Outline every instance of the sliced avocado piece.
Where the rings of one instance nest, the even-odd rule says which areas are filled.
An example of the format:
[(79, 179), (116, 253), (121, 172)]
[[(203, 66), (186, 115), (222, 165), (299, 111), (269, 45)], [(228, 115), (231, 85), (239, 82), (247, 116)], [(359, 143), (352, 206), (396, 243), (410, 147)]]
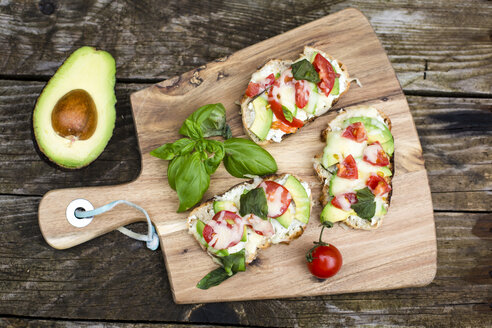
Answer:
[(316, 84), (308, 81), (309, 91), (310, 92), (309, 96), (309, 100), (305, 107), (302, 109), (308, 113), (313, 114), (316, 112), (318, 101), (319, 96), (318, 89)]
[(341, 132), (332, 131), (327, 134), (327, 138), (326, 145), (324, 149), (322, 161), (322, 165), (327, 169), (334, 164), (338, 163), (341, 158), (351, 155), (355, 158), (362, 156), (366, 143), (358, 143), (350, 139), (341, 136)]
[(196, 226), (196, 230), (200, 238), (199, 239), (200, 244), (201, 244), (206, 248), (210, 247), (203, 237), (203, 230), (206, 224), (200, 220), (198, 219), (197, 218)]
[(291, 175), (290, 174), (283, 186), (288, 190), (292, 197), (295, 205), (296, 209), (294, 218), (299, 221), (304, 223), (308, 223), (310, 216), (310, 209), (311, 205), (309, 196), (304, 188), (300, 182), (296, 178)]
[(375, 216), (379, 216), (380, 217), (386, 214), (387, 212), (387, 210), (384, 205), (384, 202), (377, 202), (377, 208), (376, 206)]
[(336, 207), (330, 203), (328, 203), (323, 209), (320, 218), (321, 222), (332, 222), (332, 223), (345, 220), (346, 219), (351, 215), (355, 214), (355, 211), (352, 210), (347, 212), (340, 209)]
[(392, 174), (391, 169), (390, 171), (389, 167), (385, 166), (386, 167), (380, 167), (378, 170), (378, 172), (382, 172), (384, 175), (385, 176), (391, 176)]
[(329, 184), (329, 194), (332, 196), (338, 195), (349, 192), (353, 192), (354, 190), (363, 189), (365, 186), (365, 182), (360, 179), (349, 179), (338, 177), (335, 171), (331, 177)]
[(392, 137), (392, 139), (385, 142), (381, 144), (384, 151), (390, 156), (392, 156), (394, 152), (394, 140)]
[(272, 123), (273, 117), (273, 113), (271, 109), (267, 106), (269, 101), (260, 96), (253, 100), (253, 107), (255, 114), (254, 121), (250, 129), (260, 140), (265, 140), (270, 129)]
[(247, 240), (247, 228), (248, 227), (244, 226), (244, 230), (241, 240), (242, 242), (246, 242)]
[(213, 206), (214, 212), (217, 213), (224, 210), (227, 211), (234, 212), (238, 212), (238, 210), (234, 202), (232, 201), (214, 201)]
[(38, 99), (33, 114), (33, 127), (36, 140), (41, 151), (52, 161), (62, 167), (73, 169), (86, 166), (96, 159), (103, 151), (112, 135), (116, 116), (115, 107), (116, 99), (114, 90), (116, 66), (113, 57), (105, 51), (98, 51), (91, 47), (82, 47), (71, 54), (48, 82)]
[(275, 218), (283, 227), (288, 228), (291, 224), (294, 218), (294, 216), (290, 210), (288, 208), (286, 212), (285, 212), (280, 216), (276, 218)]
[[(339, 78), (335, 78), (334, 85), (330, 93), (330, 94), (337, 95), (339, 94)], [(334, 65), (332, 64), (333, 69), (336, 73), (337, 71)]]

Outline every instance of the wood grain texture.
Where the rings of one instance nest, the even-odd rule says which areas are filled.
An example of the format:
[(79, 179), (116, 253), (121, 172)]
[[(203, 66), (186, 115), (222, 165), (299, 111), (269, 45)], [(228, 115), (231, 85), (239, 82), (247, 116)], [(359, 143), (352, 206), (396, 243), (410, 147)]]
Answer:
[[(124, 198), (140, 205), (148, 211), (158, 231), (175, 300), (179, 303), (188, 303), (271, 298), (340, 293), (426, 285), (435, 276), (435, 235), (430, 194), (419, 142), (408, 106), (385, 54), (365, 17), (358, 11), (351, 9), (327, 17), (240, 51), (223, 61), (215, 62), (131, 95), (140, 148), (142, 152), (142, 173), (136, 181), (125, 185), (97, 188), (54, 190), (44, 195), (39, 208), (39, 224), (44, 237), (54, 248), (67, 248), (113, 230), (119, 226), (140, 220), (140, 214), (134, 210), (122, 209), (99, 216), (88, 226), (82, 229), (72, 227), (65, 218), (65, 207), (74, 198), (87, 198), (96, 207), (113, 200)], [(177, 200), (162, 174), (166, 164), (147, 153), (164, 142), (176, 141), (179, 126), (192, 111), (205, 103), (221, 101), (228, 110), (228, 120), (234, 135), (243, 134), (241, 120), (234, 103), (240, 97), (256, 67), (273, 57), (295, 58), (308, 42), (329, 53), (349, 67), (350, 72), (358, 77), (365, 87), (348, 92), (339, 105), (374, 104), (391, 117), (396, 150), (392, 202), (384, 227), (372, 232), (345, 230), (340, 227), (332, 229), (329, 236), (344, 255), (344, 266), (340, 274), (322, 284), (312, 278), (305, 266), (305, 252), (317, 238), (319, 229), (311, 224), (303, 236), (290, 247), (280, 246), (269, 248), (260, 255), (260, 263), (251, 267), (238, 279), (231, 279), (207, 291), (196, 289), (195, 284), (215, 266), (187, 232), (185, 220), (187, 213), (176, 214)], [(279, 144), (269, 145), (268, 149), (277, 160), (280, 172), (294, 172), (310, 183), (315, 200), (319, 198), (320, 185), (312, 169), (312, 159), (324, 146), (319, 140), (319, 133), (335, 115), (334, 113), (303, 128), (298, 134)], [(234, 184), (222, 168), (214, 176), (207, 196), (221, 193)], [(375, 277), (368, 283), (361, 278), (369, 271)], [(313, 208), (312, 218), (318, 218), (321, 206)], [(303, 144), (303, 156), (298, 156), (298, 144)], [(291, 281), (291, 287), (285, 288), (285, 281)], [(229, 293), (230, 289), (242, 291), (238, 293)]]
[(264, 0), (251, 2), (236, 0), (181, 1), (175, 0), (164, 3), (149, 0), (117, 1), (55, 1), (56, 10), (50, 15), (43, 14), (37, 2), (10, 1), (2, 1), (0, 8), (0, 19), (2, 23), (0, 30), (0, 71), (5, 75), (50, 77), (70, 52), (83, 45), (90, 45), (104, 48), (115, 56), (118, 64), (117, 77), (123, 79), (160, 80), (174, 76), (296, 27), (348, 7), (358, 8), (366, 14), (379, 36), (405, 90), (414, 90), (480, 93), (490, 93), (492, 74), (492, 48), (489, 19), (492, 14), (492, 8), (487, 0), (462, 1), (458, 0), (413, 1), (404, 0), (390, 1), (371, 0), (331, 1), (293, 1), (285, 2)]
[[(3, 211), (0, 227), (0, 313), (41, 318), (119, 320), (230, 324), (234, 325), (292, 327), (344, 327), (352, 325), (370, 325), (375, 323), (400, 327), (426, 326), (431, 327), (451, 327), (462, 326), (485, 327), (492, 318), (488, 303), (492, 288), (489, 284), (492, 259), (491, 240), (492, 216), (488, 213), (435, 213), (439, 266), (435, 280), (427, 288), (409, 288), (396, 290), (266, 301), (178, 305), (173, 302), (164, 264), (160, 253), (148, 251), (142, 243), (131, 240), (116, 231), (97, 239), (65, 251), (55, 251), (45, 243), (38, 228), (36, 215), (40, 197), (0, 196), (0, 207)], [(132, 227), (144, 231), (144, 225)]]

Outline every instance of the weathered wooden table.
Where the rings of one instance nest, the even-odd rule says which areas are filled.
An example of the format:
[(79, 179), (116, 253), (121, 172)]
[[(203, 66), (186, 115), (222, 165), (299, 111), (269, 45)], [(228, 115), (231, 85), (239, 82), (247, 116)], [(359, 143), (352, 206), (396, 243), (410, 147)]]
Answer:
[[(138, 327), (166, 324), (170, 327), (185, 323), (242, 326), (338, 326), (363, 325), (492, 327), (492, 29), (492, 4), (487, 1), (436, 0), (432, 1), (254, 1), (129, 1), (7, 1), (0, 1), (0, 326), (109, 326)], [(173, 302), (161, 252), (149, 252), (144, 245), (115, 232), (69, 250), (55, 251), (43, 241), (37, 222), (37, 208), (42, 195), (49, 190), (65, 187), (116, 184), (133, 180), (139, 173), (140, 161), (129, 102), (130, 93), (326, 15), (348, 7), (358, 7), (370, 20), (390, 58), (407, 97), (420, 136), (432, 191), (438, 242), (438, 268), (435, 280), (428, 287), (378, 292), (295, 299), (188, 305), (177, 305)], [(70, 52), (82, 45), (91, 45), (111, 52), (117, 60), (117, 120), (114, 136), (102, 156), (87, 168), (73, 172), (61, 170), (41, 159), (34, 146), (32, 128), (32, 109), (43, 86)]]

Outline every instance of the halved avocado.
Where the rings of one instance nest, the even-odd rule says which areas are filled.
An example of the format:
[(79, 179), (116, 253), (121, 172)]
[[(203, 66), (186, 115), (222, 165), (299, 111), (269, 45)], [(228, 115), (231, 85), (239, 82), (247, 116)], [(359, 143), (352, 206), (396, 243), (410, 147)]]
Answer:
[(50, 80), (37, 100), (33, 115), (33, 124), (35, 137), (41, 151), (52, 161), (60, 166), (73, 169), (83, 167), (91, 163), (101, 154), (111, 137), (114, 128), (116, 115), (115, 108), (116, 99), (114, 90), (116, 66), (113, 57), (105, 51), (99, 51), (91, 47), (82, 47), (70, 55)]
[(310, 198), (306, 191), (300, 182), (296, 178), (291, 175), (290, 174), (283, 186), (288, 190), (291, 195), (295, 205), (296, 209), (294, 218), (299, 221), (304, 223), (308, 223), (310, 216), (310, 211), (311, 207)]
[(260, 140), (265, 140), (271, 127), (273, 118), (273, 114), (272, 110), (268, 107), (268, 101), (260, 96), (253, 100), (253, 107), (255, 114), (254, 121), (250, 129)]

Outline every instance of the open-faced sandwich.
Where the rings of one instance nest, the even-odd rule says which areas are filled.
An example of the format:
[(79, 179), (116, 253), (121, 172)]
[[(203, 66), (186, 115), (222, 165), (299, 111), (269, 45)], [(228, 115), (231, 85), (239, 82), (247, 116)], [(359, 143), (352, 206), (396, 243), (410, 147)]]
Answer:
[[(223, 275), (225, 279), (239, 271), (245, 271), (246, 264), (250, 263), (257, 257), (259, 249), (268, 247), (272, 244), (288, 243), (302, 234), (309, 219), (312, 204), (311, 199), (311, 192), (308, 184), (291, 174), (267, 176), (263, 179), (259, 178), (235, 186), (220, 196), (216, 196), (193, 210), (188, 218), (188, 225), (189, 233), (193, 235), (214, 261), (224, 268), (219, 273)], [(211, 287), (207, 281), (198, 288)]]
[(306, 46), (303, 53), (296, 61), (282, 60), (271, 60), (256, 72), (252, 76), (245, 94), (241, 102), (241, 111), (244, 128), (247, 134), (252, 140), (261, 145), (273, 142), (281, 142), (285, 135), (294, 133), (306, 123), (327, 112), (349, 88), (350, 83), (348, 72), (344, 65), (335, 59), (319, 50)]
[(394, 141), (391, 132), (391, 122), (385, 114), (373, 107), (355, 107), (339, 111), (339, 115), (329, 123), (329, 127), (322, 132), (322, 138), (326, 143), (323, 153), (316, 155), (314, 165), (315, 170), (323, 183), (323, 189), (321, 199), (324, 208), (321, 214), (321, 221), (332, 222), (340, 221), (353, 228), (369, 230), (374, 229), (380, 226), (390, 204), (391, 189), (391, 181), (393, 173), (393, 165)]

